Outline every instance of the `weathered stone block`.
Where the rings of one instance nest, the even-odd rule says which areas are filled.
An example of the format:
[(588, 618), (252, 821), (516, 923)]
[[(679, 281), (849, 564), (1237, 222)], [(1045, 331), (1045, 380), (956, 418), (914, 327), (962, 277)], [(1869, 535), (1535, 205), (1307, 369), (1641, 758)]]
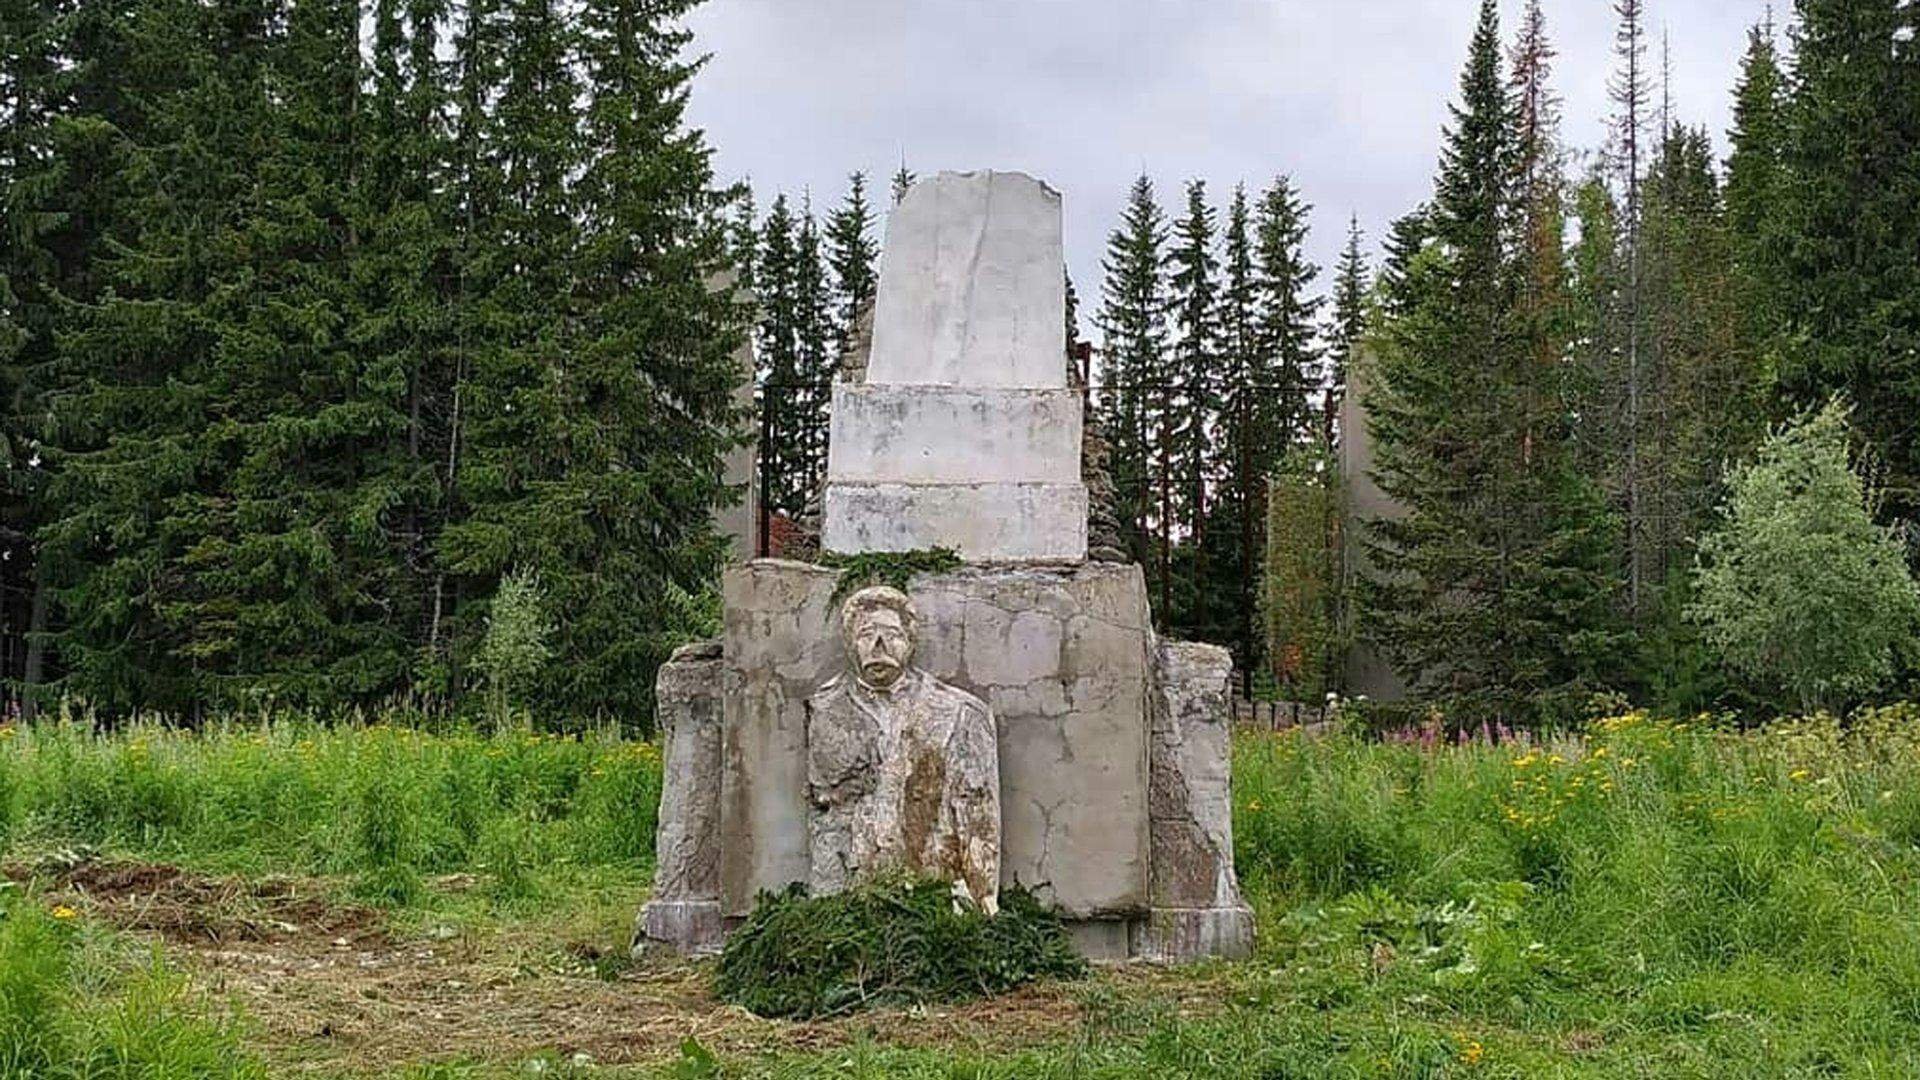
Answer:
[(664, 785), (656, 831), (656, 870), (653, 890), (635, 928), (634, 952), (658, 944), (686, 954), (718, 951), (726, 935), (720, 913), (720, 795), (722, 715), (721, 677), (723, 665), (719, 641), (681, 648), (659, 671), (656, 681), (656, 710), (663, 752)]
[(1079, 391), (1065, 389), (1036, 391), (957, 387), (841, 384), (834, 387), (827, 473), (830, 483), (974, 484), (991, 483), (1080, 483), (1083, 401)]
[(868, 383), (1046, 388), (1065, 386), (1065, 300), (1060, 196), (1024, 173), (990, 172), (941, 173), (914, 184), (891, 212), (880, 267)]
[(1061, 562), (1082, 560), (1086, 555), (1087, 495), (1085, 486), (1077, 483), (995, 483), (962, 485), (830, 484), (826, 492), (822, 544), (827, 551), (844, 553), (895, 552), (949, 548), (969, 562)]
[(1152, 915), (1136, 927), (1134, 950), (1140, 957), (1169, 963), (1209, 955), (1242, 956), (1252, 949), (1253, 919), (1239, 892), (1233, 862), (1230, 774), (1231, 705), (1229, 695), (1231, 656), (1220, 647), (1186, 642), (1162, 642), (1158, 645), (1150, 763)]

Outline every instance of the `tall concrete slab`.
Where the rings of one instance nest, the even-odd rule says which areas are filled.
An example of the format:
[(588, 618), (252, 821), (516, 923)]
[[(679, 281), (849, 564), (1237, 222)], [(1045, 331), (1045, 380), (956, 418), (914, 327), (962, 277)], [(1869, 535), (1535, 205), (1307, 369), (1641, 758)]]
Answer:
[(1060, 196), (1038, 180), (1021, 173), (984, 171), (963, 173), (944, 172), (912, 184), (890, 216), (881, 260), (868, 381), (875, 384), (1034, 388), (1065, 387), (1065, 300)]
[(836, 384), (822, 525), (822, 548), (844, 554), (949, 548), (971, 563), (1080, 561), (1086, 554), (1087, 498), (1080, 467), (1084, 399), (1066, 385), (1064, 273), (1059, 196), (1023, 173), (943, 173), (913, 185), (892, 214), (880, 271), (872, 349), (863, 384)]

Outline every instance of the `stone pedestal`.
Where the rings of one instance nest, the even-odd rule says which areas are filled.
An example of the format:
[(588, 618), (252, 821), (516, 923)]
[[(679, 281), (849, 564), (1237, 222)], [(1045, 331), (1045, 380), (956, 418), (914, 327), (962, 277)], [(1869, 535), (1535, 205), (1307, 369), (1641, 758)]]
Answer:
[[(1133, 566), (1087, 564), (1055, 570), (970, 569), (920, 578), (908, 591), (922, 619), (917, 667), (986, 701), (997, 719), (1002, 811), (1001, 881), (1026, 885), (1071, 918), (1132, 917), (1148, 910), (1147, 753), (1151, 632), (1141, 571)], [(831, 598), (838, 572), (808, 564), (758, 559), (726, 573), (724, 589), (724, 762), (721, 768), (721, 896), (726, 916), (745, 916), (759, 892), (808, 879), (805, 703), (820, 685), (845, 667)]]
[(1130, 949), (1139, 958), (1165, 962), (1209, 955), (1240, 957), (1251, 952), (1254, 929), (1252, 913), (1240, 896), (1233, 864), (1231, 769), (1231, 654), (1216, 646), (1184, 642), (1163, 642), (1158, 645), (1153, 709), (1150, 775), (1150, 809), (1152, 836), (1151, 889), (1152, 909), (1148, 918), (1137, 925)]
[[(1234, 883), (1228, 777), (1228, 656), (1218, 647), (1157, 641), (1149, 621), (1144, 578), (1138, 566), (1090, 563), (1058, 568), (972, 568), (919, 578), (908, 591), (921, 616), (916, 666), (986, 701), (996, 718), (1001, 790), (1001, 881), (1028, 887), (1067, 917), (1077, 945), (1092, 959), (1174, 961), (1208, 955), (1243, 955), (1251, 945), (1252, 921)], [(757, 559), (727, 572), (724, 589), (725, 629), (718, 660), (695, 654), (662, 668), (662, 708), (677, 708), (668, 739), (668, 787), (660, 825), (662, 889), (643, 917), (646, 935), (692, 952), (716, 948), (715, 921), (743, 918), (759, 893), (809, 879), (806, 701), (846, 666), (832, 599), (838, 572), (811, 564)], [(672, 936), (684, 922), (684, 944)]]
[[(1228, 654), (1216, 648), (1157, 640), (1139, 566), (1087, 560), (1084, 397), (1068, 385), (1059, 196), (1033, 178), (1011, 173), (943, 174), (912, 186), (889, 220), (865, 380), (835, 386), (821, 546), (845, 554), (952, 548), (968, 565), (874, 600), (892, 615), (839, 618), (836, 569), (764, 558), (728, 569), (723, 582), (723, 638), (715, 648), (679, 654), (659, 675), (668, 767), (660, 828), (660, 880), (636, 935), (687, 952), (713, 951), (762, 894), (811, 880), (831, 889), (902, 850), (910, 867), (967, 845), (961, 878), (976, 901), (999, 885), (1023, 885), (1065, 917), (1076, 945), (1093, 960), (1172, 960), (1247, 953), (1253, 925), (1233, 878), (1229, 768)], [(906, 676), (892, 636), (911, 622), (913, 646)], [(960, 776), (953, 792), (911, 779)], [(868, 697), (829, 680), (854, 677)], [(966, 747), (941, 733), (968, 732)]]
[(1085, 558), (1088, 502), (1080, 467), (1084, 399), (1067, 386), (1059, 196), (1021, 173), (941, 174), (913, 186), (891, 216), (876, 301), (872, 354), (863, 384), (841, 383), (834, 390), (822, 530), (823, 549), (843, 553), (949, 548), (970, 562), (1067, 562)]

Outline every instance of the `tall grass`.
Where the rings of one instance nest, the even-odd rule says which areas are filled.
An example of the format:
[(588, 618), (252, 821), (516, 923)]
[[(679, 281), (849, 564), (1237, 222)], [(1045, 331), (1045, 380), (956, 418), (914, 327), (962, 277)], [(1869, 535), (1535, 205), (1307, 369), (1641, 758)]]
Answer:
[(229, 872), (352, 875), (371, 893), (400, 902), (410, 898), (424, 875), (475, 872), (506, 892), (525, 891), (537, 869), (559, 866), (638, 866), (650, 861), (660, 785), (658, 750), (607, 731), (575, 737), (525, 733), (435, 733), (384, 725), (326, 725), (301, 718), (252, 725), (214, 724), (194, 732), (142, 722), (108, 734), (74, 720), (0, 728), (0, 847), (17, 851), (81, 846)]
[(264, 1080), (267, 1071), (243, 1050), (237, 1022), (213, 1009), (156, 955), (130, 956), (118, 951), (112, 938), (97, 935), (62, 909), (52, 914), (30, 898), (0, 894), (0, 1076), (22, 1080), (216, 1080)]
[[(728, 1065), (728, 1075), (1061, 1077), (1920, 1075), (1920, 708), (1866, 712), (1845, 725), (1820, 717), (1745, 733), (1631, 713), (1541, 743), (1426, 747), (1340, 736), (1244, 735), (1234, 743), (1236, 860), (1261, 921), (1258, 956), (1204, 976), (1214, 1007), (1198, 1011), (1100, 987), (1089, 992), (1084, 1037), (1009, 1054), (876, 1047)], [(606, 734), (577, 739), (287, 721), (185, 733), (144, 725), (101, 736), (78, 724), (47, 723), (0, 734), (0, 838), (13, 853), (76, 844), (241, 873), (296, 872), (348, 875), (365, 891), (404, 902), (428, 875), (471, 871), (502, 896), (532, 895), (553, 865), (639, 867), (648, 862), (660, 779), (657, 751)], [(39, 916), (0, 928), (0, 1048), (32, 1055), (37, 1032), (79, 1030), (33, 1019), (70, 1007), (41, 992), (71, 975), (39, 975), (51, 926)]]
[(1920, 1067), (1920, 709), (1901, 707), (1866, 713), (1845, 729), (1830, 718), (1788, 722), (1749, 734), (1634, 714), (1603, 720), (1583, 735), (1532, 746), (1421, 748), (1287, 737), (1245, 737), (1236, 745), (1236, 858), (1262, 911), (1266, 956), (1294, 966), (1295, 986), (1433, 1002), (1435, 1008), (1523, 1029), (1584, 1027), (1634, 1037), (1712, 1033), (1721, 1052), (1771, 1075), (1840, 1068), (1912, 1076)]

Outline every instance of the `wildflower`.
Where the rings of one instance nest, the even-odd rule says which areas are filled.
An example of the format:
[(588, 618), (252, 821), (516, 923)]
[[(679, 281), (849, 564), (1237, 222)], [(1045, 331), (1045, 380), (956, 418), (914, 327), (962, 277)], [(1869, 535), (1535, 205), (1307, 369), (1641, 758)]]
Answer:
[(1464, 1043), (1460, 1051), (1459, 1057), (1462, 1063), (1468, 1066), (1473, 1066), (1478, 1064), (1484, 1056), (1484, 1046), (1476, 1040), (1469, 1040)]
[(1262, 803), (1257, 797), (1249, 800), (1246, 806), (1247, 811), (1251, 813), (1258, 813), (1262, 808)]
[(79, 913), (76, 910), (66, 905), (62, 904), (54, 907), (51, 912), (53, 919), (65, 921), (75, 919)]
[(1789, 774), (1789, 779), (1793, 781), (1802, 781), (1806, 779), (1811, 775), (1810, 771), (1804, 768), (1792, 770)]

